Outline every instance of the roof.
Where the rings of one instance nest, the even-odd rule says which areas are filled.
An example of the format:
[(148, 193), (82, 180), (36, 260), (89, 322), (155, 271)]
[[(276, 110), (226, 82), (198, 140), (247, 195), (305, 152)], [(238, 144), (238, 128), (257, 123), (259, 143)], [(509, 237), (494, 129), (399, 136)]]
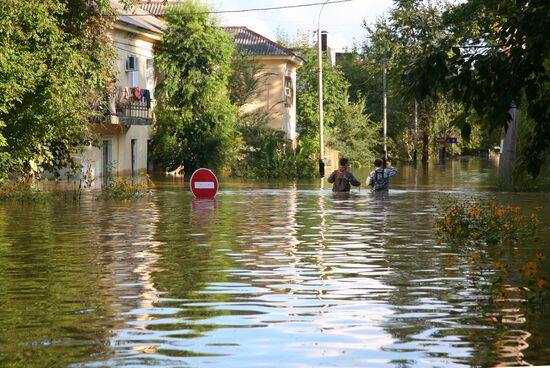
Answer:
[(148, 12), (155, 16), (162, 17), (166, 14), (165, 13), (176, 8), (181, 1), (177, 0), (160, 1), (150, 0), (145, 1), (143, 0), (135, 3), (143, 9)]
[(124, 9), (124, 7), (119, 1), (115, 0), (110, 0), (110, 5), (116, 12), (119, 16), (119, 21), (145, 30), (151, 32), (160, 34), (163, 33), (166, 28), (166, 26), (164, 22), (146, 11), (138, 7), (133, 7), (129, 9)]
[[(278, 56), (295, 57), (301, 60), (297, 63), (303, 62), (303, 57), (278, 43), (271, 40), (243, 26), (227, 26), (222, 28), (231, 35), (236, 46), (239, 52), (248, 53), (260, 56)], [(183, 0), (151, 0), (145, 1), (144, 0), (134, 2), (142, 9), (154, 17), (164, 17), (169, 10), (174, 10)]]
[(297, 56), (294, 52), (278, 43), (271, 40), (243, 26), (236, 27), (232, 26), (222, 28), (231, 35), (238, 51), (248, 53), (255, 55), (265, 55)]

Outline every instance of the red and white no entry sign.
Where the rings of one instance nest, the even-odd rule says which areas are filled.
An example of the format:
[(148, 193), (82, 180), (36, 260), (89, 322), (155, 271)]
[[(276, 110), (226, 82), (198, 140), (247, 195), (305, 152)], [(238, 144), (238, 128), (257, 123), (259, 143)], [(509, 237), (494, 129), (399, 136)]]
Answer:
[(211, 170), (200, 168), (195, 171), (192, 175), (190, 181), (190, 185), (192, 193), (198, 198), (213, 198), (216, 196), (218, 188), (218, 181), (215, 175)]

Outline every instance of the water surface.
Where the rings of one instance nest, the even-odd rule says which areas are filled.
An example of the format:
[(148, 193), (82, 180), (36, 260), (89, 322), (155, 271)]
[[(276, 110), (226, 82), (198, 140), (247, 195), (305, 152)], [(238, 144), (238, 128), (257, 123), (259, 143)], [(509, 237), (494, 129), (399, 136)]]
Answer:
[[(456, 245), (436, 243), (433, 220), (444, 204), (466, 198), (516, 205), (528, 210), (549, 202), (549, 193), (502, 193), (494, 190), (495, 165), (488, 161), (455, 162), (442, 166), (404, 167), (393, 181), (388, 195), (374, 195), (363, 188), (348, 195), (334, 195), (326, 182), (321, 190), (320, 181), (286, 182), (221, 180), (221, 191), (215, 201), (196, 201), (179, 179), (159, 180), (158, 190), (148, 198), (134, 202), (102, 202), (95, 199), (97, 192), (86, 193), (79, 205), (63, 201), (30, 205), (0, 203), (0, 365), (11, 367), (409, 367), (453, 367), (540, 364), (550, 364), (550, 312), (546, 309), (526, 311), (513, 304), (505, 306), (492, 303), (492, 271), (479, 272), (468, 263), (468, 250)], [(543, 250), (540, 244), (525, 244), (521, 250), (528, 254)], [(351, 170), (364, 182), (369, 170)], [(542, 215), (544, 221), (550, 219), (547, 208)]]

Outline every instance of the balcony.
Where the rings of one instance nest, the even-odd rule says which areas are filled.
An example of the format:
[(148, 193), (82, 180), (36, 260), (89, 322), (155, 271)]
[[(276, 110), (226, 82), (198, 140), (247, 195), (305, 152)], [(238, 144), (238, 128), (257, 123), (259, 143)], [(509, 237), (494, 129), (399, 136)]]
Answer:
[[(145, 89), (123, 87), (119, 87), (106, 103), (107, 106), (97, 107), (93, 110), (99, 112), (91, 117), (92, 122), (104, 125), (123, 125), (128, 127), (132, 125), (151, 125), (153, 121), (152, 114), (152, 101), (150, 92)], [(104, 111), (103, 115), (99, 111)]]
[(120, 123), (126, 125), (152, 125), (152, 115), (151, 102), (141, 101), (136, 101), (134, 102), (130, 102), (130, 104), (125, 106), (117, 106), (116, 111), (116, 115)]

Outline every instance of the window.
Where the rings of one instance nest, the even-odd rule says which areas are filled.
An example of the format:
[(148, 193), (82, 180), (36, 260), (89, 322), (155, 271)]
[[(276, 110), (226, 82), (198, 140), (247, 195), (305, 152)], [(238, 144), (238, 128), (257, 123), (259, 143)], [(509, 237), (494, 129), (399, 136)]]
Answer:
[(285, 76), (284, 85), (284, 95), (285, 107), (291, 107), (293, 103), (293, 82), (291, 77), (289, 76)]
[(130, 83), (130, 87), (137, 87), (139, 83), (139, 61), (136, 55), (130, 55), (127, 60), (126, 63), (126, 72), (129, 73)]

